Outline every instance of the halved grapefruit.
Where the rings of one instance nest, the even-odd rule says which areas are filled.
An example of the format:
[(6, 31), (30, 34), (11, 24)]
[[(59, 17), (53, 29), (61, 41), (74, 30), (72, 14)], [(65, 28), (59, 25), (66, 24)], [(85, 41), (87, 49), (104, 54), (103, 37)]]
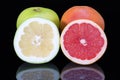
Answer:
[(63, 52), (63, 53), (67, 58), (76, 63), (86, 65), (91, 64), (95, 62), (101, 58), (105, 52), (107, 47), (107, 38), (105, 32), (101, 29), (99, 25), (91, 20), (85, 19), (81, 19), (79, 20), (75, 20), (69, 23), (68, 24), (63, 30), (61, 34), (61, 48)]
[(49, 20), (41, 18), (32, 18), (28, 19), (22, 23), (16, 31), (14, 38), (14, 48), (17, 55), (20, 59), (26, 62), (30, 63), (39, 64), (48, 62), (52, 60), (57, 54), (58, 53), (60, 44), (59, 43), (59, 32), (57, 27), (54, 23)]

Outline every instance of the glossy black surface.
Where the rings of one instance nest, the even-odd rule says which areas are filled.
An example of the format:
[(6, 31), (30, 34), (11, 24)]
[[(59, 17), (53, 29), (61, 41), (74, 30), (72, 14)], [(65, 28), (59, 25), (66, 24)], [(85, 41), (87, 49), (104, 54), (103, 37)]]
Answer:
[[(119, 57), (119, 51), (116, 50), (119, 50), (118, 40), (119, 32), (117, 28), (119, 28), (119, 25), (117, 24), (118, 20), (117, 22), (118, 15), (117, 15), (119, 11), (116, 2), (112, 0), (77, 0), (44, 0), (18, 0), (12, 1), (8, 0), (10, 1), (4, 1), (0, 4), (4, 5), (1, 8), (1, 14), (2, 12), (1, 18), (2, 16), (1, 23), (2, 23), (1, 26), (0, 39), (1, 57), (0, 56), (1, 63), (0, 68), (1, 66), (1, 76), (3, 80), (16, 80), (16, 74), (17, 70), (24, 62), (19, 59), (16, 55), (13, 46), (13, 40), (16, 29), (16, 20), (20, 12), (24, 9), (28, 7), (35, 6), (41, 6), (50, 8), (56, 11), (60, 17), (60, 19), (65, 10), (66, 10), (70, 7), (76, 5), (87, 5), (92, 7), (99, 11), (100, 13), (103, 17), (105, 21), (105, 32), (107, 36), (108, 42), (108, 46), (106, 51), (104, 55), (100, 60), (96, 62), (102, 69), (104, 72), (105, 76), (105, 80), (119, 80), (117, 71), (119, 70), (118, 66), (120, 62)], [(62, 54), (61, 49), (58, 54), (51, 62), (57, 66), (59, 70), (60, 74), (65, 65), (67, 65), (70, 61)]]

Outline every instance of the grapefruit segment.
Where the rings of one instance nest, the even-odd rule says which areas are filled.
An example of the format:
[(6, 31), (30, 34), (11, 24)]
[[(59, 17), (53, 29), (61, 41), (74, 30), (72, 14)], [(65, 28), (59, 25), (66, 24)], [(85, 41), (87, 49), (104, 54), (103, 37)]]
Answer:
[(14, 48), (16, 52), (16, 53), (18, 56), (19, 57), (23, 60), (30, 63), (44, 63), (48, 62), (54, 58), (57, 54), (59, 49), (59, 32), (57, 26), (52, 22), (48, 20), (40, 18), (31, 18), (29, 19), (24, 22), (20, 26), (17, 30), (14, 38)]
[(94, 22), (90, 20), (84, 19), (80, 19), (82, 20), (76, 20), (69, 23), (63, 30), (61, 34), (61, 48), (65, 56), (74, 62), (78, 63), (79, 64), (90, 64), (95, 62), (100, 58), (101, 58), (105, 51), (107, 46), (107, 39), (105, 33), (100, 27), (99, 25), (98, 25)]

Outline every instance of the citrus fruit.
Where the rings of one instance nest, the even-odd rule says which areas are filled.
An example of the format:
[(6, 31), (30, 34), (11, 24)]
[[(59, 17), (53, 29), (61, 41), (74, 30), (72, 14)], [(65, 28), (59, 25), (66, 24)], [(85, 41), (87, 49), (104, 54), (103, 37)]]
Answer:
[(61, 48), (63, 52), (63, 53), (67, 58), (76, 63), (86, 65), (91, 64), (95, 62), (99, 59), (101, 58), (105, 51), (107, 47), (107, 38), (105, 32), (94, 22), (90, 20), (86, 19), (80, 19), (82, 20), (77, 20), (73, 21), (68, 24), (67, 25), (63, 30), (61, 34), (61, 38), (60, 43), (61, 41)]
[(99, 12), (95, 9), (89, 6), (75, 6), (71, 7), (64, 12), (61, 18), (60, 27), (61, 32), (63, 29), (69, 22), (80, 19), (87, 19), (91, 20), (95, 22), (104, 30), (105, 26), (105, 23), (103, 18), (101, 14), (99, 13), (101, 12)]
[(88, 66), (84, 66), (72, 63), (68, 63), (63, 69), (61, 73), (61, 77), (60, 75), (61, 79), (62, 80), (105, 80), (105, 76), (103, 71), (101, 67), (96, 64), (93, 64)]
[(16, 79), (19, 80), (59, 80), (60, 76), (59, 70), (58, 70), (57, 66), (51, 63), (37, 65), (33, 64), (31, 64), (25, 63), (21, 65), (18, 69), (16, 73)]
[(58, 28), (59, 26), (59, 17), (55, 11), (49, 8), (43, 7), (29, 7), (27, 8), (22, 11), (21, 12), (18, 17), (17, 20), (17, 29), (20, 25), (21, 24), (26, 20), (30, 18), (40, 18), (38, 17), (43, 18), (44, 18), (49, 20), (53, 22), (57, 25)]
[(28, 19), (22, 23), (16, 31), (14, 38), (14, 48), (17, 55), (21, 60), (31, 63), (36, 63), (36, 64), (49, 62), (51, 60), (56, 56), (59, 50), (59, 45), (60, 47), (59, 40), (59, 32), (57, 27), (54, 23), (49, 20), (41, 18), (31, 18), (29, 19)]

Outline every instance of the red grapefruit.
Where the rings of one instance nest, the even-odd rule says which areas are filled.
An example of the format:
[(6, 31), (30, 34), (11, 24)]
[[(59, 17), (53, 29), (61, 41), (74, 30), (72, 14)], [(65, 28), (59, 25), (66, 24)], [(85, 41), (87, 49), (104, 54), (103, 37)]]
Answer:
[(74, 20), (83, 19), (87, 19), (91, 20), (95, 22), (104, 30), (105, 26), (105, 24), (104, 20), (102, 16), (98, 11), (93, 8), (89, 6), (74, 6), (66, 10), (62, 16), (60, 24), (60, 30), (62, 31), (65, 26), (70, 22)]
[(63, 52), (63, 53), (67, 58), (76, 63), (86, 65), (91, 64), (95, 62), (102, 57), (103, 53), (104, 54), (107, 47), (107, 38), (104, 31), (102, 30), (98, 24), (90, 20), (86, 19), (82, 19), (80, 20), (75, 20), (69, 23), (63, 30), (61, 34), (61, 48)]

